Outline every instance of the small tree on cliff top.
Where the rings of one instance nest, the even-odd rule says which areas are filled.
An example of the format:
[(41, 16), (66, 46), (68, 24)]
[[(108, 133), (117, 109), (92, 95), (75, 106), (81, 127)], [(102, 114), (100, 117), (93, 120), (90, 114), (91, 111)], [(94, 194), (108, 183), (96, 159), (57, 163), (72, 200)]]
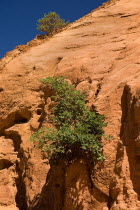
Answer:
[(50, 34), (58, 29), (60, 29), (66, 26), (69, 22), (66, 22), (62, 19), (61, 19), (59, 15), (54, 12), (49, 12), (48, 14), (44, 14), (44, 17), (43, 18), (38, 20), (38, 28), (36, 28), (42, 32), (47, 32), (45, 33)]
[(79, 91), (75, 89), (74, 85), (69, 85), (67, 81), (62, 77), (49, 77), (41, 81), (48, 86), (48, 84), (55, 93), (52, 97), (55, 101), (55, 105), (52, 111), (52, 117), (50, 117), (49, 122), (53, 123), (55, 128), (42, 128), (40, 129), (32, 135), (31, 140), (37, 142), (38, 146), (42, 151), (47, 152), (50, 164), (53, 164), (57, 162), (62, 159), (64, 160), (71, 161), (77, 158), (84, 157), (94, 160), (99, 160), (103, 159), (102, 150), (102, 144), (101, 139), (104, 134), (103, 127), (107, 125), (104, 122), (104, 116), (99, 114), (94, 111), (90, 111), (85, 102), (85, 96)]

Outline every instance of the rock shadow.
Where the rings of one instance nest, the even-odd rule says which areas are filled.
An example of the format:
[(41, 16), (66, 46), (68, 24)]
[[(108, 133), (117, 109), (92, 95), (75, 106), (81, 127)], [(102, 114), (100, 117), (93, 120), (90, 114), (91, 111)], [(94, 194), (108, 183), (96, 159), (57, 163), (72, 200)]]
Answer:
[(126, 85), (124, 89), (124, 90), (121, 101), (122, 110), (121, 129), (120, 133), (120, 137), (124, 146), (126, 147), (126, 151), (128, 158), (130, 170), (130, 177), (133, 184), (133, 188), (136, 193), (137, 193), (139, 201), (140, 199), (140, 103), (138, 103), (138, 99), (134, 96), (132, 95), (130, 87)]
[(29, 208), (29, 210), (50, 210), (62, 209), (64, 201), (64, 196), (65, 186), (64, 182), (65, 172), (65, 166), (63, 165), (58, 165), (56, 166), (51, 168), (48, 173), (47, 175), (46, 182), (42, 189), (41, 194), (39, 194), (36, 196), (32, 202), (32, 203)]
[(76, 210), (76, 209), (80, 210), (84, 209), (87, 204), (87, 209), (92, 202), (91, 197), (91, 193), (92, 187), (90, 181), (88, 172), (85, 163), (77, 161), (78, 162), (74, 162), (69, 165), (62, 163), (58, 165), (56, 165), (50, 169), (47, 175), (46, 182), (42, 189), (41, 194), (39, 194), (35, 197), (30, 206), (28, 209), (29, 210), (66, 210), (64, 209), (71, 210), (71, 209)]

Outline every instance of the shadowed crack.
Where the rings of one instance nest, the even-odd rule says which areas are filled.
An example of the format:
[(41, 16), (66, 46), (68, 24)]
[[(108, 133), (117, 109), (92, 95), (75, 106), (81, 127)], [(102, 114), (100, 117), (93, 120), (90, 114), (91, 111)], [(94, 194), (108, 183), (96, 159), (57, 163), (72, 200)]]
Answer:
[(97, 88), (94, 99), (98, 99), (97, 98), (101, 89), (101, 85), (100, 82), (97, 86)]
[(6, 139), (12, 139), (13, 141), (14, 146), (14, 150), (15, 152), (19, 152), (20, 148), (21, 141), (21, 137), (19, 133), (18, 132), (18, 131), (11, 130), (9, 131), (5, 131), (5, 133), (4, 134)]
[[(19, 131), (15, 130), (13, 126), (17, 127), (15, 126), (18, 124), (22, 124), (26, 123), (30, 120), (31, 114), (31, 112), (27, 110), (20, 110), (10, 114), (3, 122), (3, 124), (1, 124), (1, 133), (0, 131), (1, 136), (5, 136), (6, 139), (11, 139), (13, 142), (14, 148), (14, 152), (17, 152), (17, 157), (15, 169), (17, 174), (17, 177), (15, 178), (15, 182), (17, 190), (17, 193), (15, 198), (16, 204), (19, 210), (27, 210), (27, 204), (26, 187), (24, 179), (26, 175), (25, 172), (26, 165), (27, 163), (27, 159), (24, 154), (24, 151), (21, 146), (22, 141), (21, 136)], [(14, 164), (9, 160), (5, 159), (1, 159), (0, 162), (0, 170), (7, 169)]]

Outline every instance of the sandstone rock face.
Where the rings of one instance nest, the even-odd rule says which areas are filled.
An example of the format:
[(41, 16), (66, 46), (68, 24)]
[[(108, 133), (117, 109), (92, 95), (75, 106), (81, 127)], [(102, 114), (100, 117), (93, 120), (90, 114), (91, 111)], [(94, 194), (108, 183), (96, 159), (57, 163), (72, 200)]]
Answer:
[[(0, 209), (41, 210), (85, 210), (90, 209), (105, 210), (109, 209), (114, 210), (140, 210), (140, 26), (140, 4), (139, 0), (117, 0), (115, 1), (110, 1), (101, 7), (67, 27), (67, 29), (55, 35), (51, 38), (38, 42), (34, 41), (23, 51), (20, 47), (6, 55), (0, 62), (0, 171)], [(93, 168), (84, 160), (78, 160), (67, 166), (62, 163), (51, 169), (46, 164), (46, 157), (40, 151), (36, 149), (33, 143), (29, 141), (30, 135), (41, 126), (47, 126), (46, 120), (52, 106), (51, 95), (51, 91), (44, 87), (39, 80), (50, 75), (65, 75), (71, 83), (75, 84), (76, 88), (82, 90), (87, 94), (88, 106), (95, 106), (100, 113), (105, 115), (108, 125), (106, 128), (106, 134), (112, 135), (113, 139), (107, 140), (103, 139), (103, 150), (106, 160), (101, 164), (96, 164)]]

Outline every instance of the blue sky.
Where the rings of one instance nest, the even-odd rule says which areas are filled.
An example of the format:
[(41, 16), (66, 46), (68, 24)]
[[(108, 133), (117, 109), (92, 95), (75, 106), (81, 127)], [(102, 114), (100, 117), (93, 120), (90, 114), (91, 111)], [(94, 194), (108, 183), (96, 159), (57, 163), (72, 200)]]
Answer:
[(36, 29), (36, 24), (38, 19), (42, 18), (44, 15), (44, 13), (49, 13), (47, 12), (53, 11), (59, 14), (62, 19), (68, 20), (72, 22), (87, 14), (102, 4), (103, 3), (108, 1), (106, 0), (72, 0), (68, 1), (64, 0), (0, 0), (0, 24), (1, 28), (0, 33), (0, 58), (2, 58), (5, 53), (13, 49), (18, 45), (25, 44), (29, 41), (33, 39), (36, 35), (41, 33)]

